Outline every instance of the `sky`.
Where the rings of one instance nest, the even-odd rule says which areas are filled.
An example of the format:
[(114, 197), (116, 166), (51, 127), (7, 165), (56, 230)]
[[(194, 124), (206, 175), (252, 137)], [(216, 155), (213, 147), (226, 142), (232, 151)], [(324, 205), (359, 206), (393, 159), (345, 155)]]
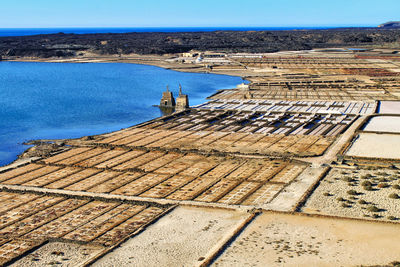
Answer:
[(65, 27), (270, 27), (355, 26), (376, 26), (382, 23), (393, 20), (400, 20), (400, 0), (167, 0), (13, 0), (0, 0), (0, 28), (42, 28)]

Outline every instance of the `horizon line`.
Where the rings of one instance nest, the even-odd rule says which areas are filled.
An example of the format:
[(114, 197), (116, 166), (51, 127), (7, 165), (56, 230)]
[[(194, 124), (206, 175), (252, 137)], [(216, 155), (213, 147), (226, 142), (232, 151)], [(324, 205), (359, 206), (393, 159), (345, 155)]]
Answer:
[(94, 28), (98, 29), (127, 28), (156, 28), (160, 29), (179, 28), (216, 28), (214, 29), (221, 28), (309, 28), (318, 27), (320, 28), (325, 27), (334, 28), (357, 27), (379, 27), (375, 24), (371, 25), (365, 24), (349, 25), (345, 25), (307, 25), (293, 26), (289, 25), (281, 26), (67, 26), (45, 27), (0, 27), (0, 29), (55, 29), (66, 28), (73, 29)]

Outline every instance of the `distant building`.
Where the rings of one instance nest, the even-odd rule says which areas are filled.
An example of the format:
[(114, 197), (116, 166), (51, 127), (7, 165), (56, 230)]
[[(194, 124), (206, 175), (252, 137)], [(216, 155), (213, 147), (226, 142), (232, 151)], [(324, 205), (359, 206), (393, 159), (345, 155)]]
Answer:
[(171, 91), (169, 91), (169, 86), (167, 86), (167, 90), (164, 92), (163, 93), (160, 103), (160, 107), (172, 108), (175, 107), (175, 100)]
[(195, 61), (195, 63), (200, 63), (204, 60), (203, 59), (200, 55)]
[(222, 53), (206, 52), (202, 54), (203, 58), (225, 58), (226, 56), (226, 54)]
[(175, 111), (181, 111), (189, 108), (189, 102), (188, 95), (182, 93), (182, 88), (180, 84), (179, 86), (179, 94), (177, 98), (176, 99), (176, 103), (172, 92), (170, 91), (168, 86), (167, 85), (167, 89), (163, 94), (159, 106), (162, 111), (166, 111), (166, 113), (171, 113)]
[(197, 52), (184, 52), (186, 53), (182, 53), (182, 57), (186, 57), (190, 58), (198, 56), (200, 54)]
[(229, 57), (234, 58), (262, 58), (263, 56), (263, 54), (259, 54), (245, 53), (237, 53), (235, 54), (230, 54)]
[(244, 90), (249, 90), (249, 85), (244, 83), (240, 83), (242, 84), (237, 85), (237, 89)]
[(189, 102), (188, 95), (182, 94), (182, 88), (180, 84), (179, 86), (179, 94), (177, 98), (176, 105), (176, 109), (177, 111), (184, 110), (188, 108), (189, 108)]

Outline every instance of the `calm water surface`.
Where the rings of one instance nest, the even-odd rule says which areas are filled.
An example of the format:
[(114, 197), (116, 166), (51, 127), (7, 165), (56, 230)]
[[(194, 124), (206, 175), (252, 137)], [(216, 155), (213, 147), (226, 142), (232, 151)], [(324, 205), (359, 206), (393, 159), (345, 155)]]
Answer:
[(168, 84), (176, 96), (180, 82), (185, 93), (189, 94), (190, 104), (194, 105), (204, 102), (205, 98), (219, 89), (231, 88), (242, 82), (242, 78), (222, 75), (183, 73), (145, 65), (110, 63), (93, 63), (85, 64), (50, 63), (0, 62), (0, 166), (11, 162), (28, 147), (21, 144), (31, 139), (53, 139), (74, 138), (87, 135), (93, 135), (117, 130), (161, 116), (159, 109), (151, 106), (159, 103), (162, 93)]

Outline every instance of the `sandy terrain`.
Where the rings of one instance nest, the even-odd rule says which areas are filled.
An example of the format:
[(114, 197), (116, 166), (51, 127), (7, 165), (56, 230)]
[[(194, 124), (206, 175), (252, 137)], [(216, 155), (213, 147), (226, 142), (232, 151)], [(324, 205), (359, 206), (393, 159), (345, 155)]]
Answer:
[(379, 113), (382, 114), (400, 114), (400, 101), (381, 101), (380, 106)]
[(193, 266), (207, 254), (209, 250), (244, 218), (246, 214), (225, 210), (207, 209), (187, 207), (179, 207), (162, 218), (155, 224), (147, 228), (145, 232), (129, 240), (94, 264), (94, 266)]
[(80, 245), (71, 243), (55, 242), (51, 242), (46, 244), (38, 249), (28, 254), (28, 255), (11, 265), (17, 267), (32, 266), (69, 266), (73, 267), (77, 266), (81, 266), (88, 260), (103, 249), (102, 247), (98, 247), (85, 245)]
[(399, 117), (393, 116), (384, 116), (380, 117), (373, 117), (369, 122), (364, 129), (366, 131), (387, 132), (400, 133), (400, 115)]
[(318, 178), (325, 170), (324, 168), (316, 168), (310, 167), (303, 172), (288, 186), (280, 193), (269, 203), (262, 206), (262, 208), (274, 210), (279, 211), (292, 211), (297, 205), (302, 196), (305, 194), (309, 187), (313, 184), (317, 182)]
[[(302, 211), (309, 213), (314, 213), (332, 215), (337, 216), (384, 220), (390, 220), (390, 215), (397, 219), (391, 221), (399, 222), (400, 217), (400, 199), (393, 199), (388, 196), (392, 194), (400, 194), (400, 189), (396, 189), (393, 185), (400, 185), (400, 171), (389, 169), (365, 170), (348, 170), (335, 168), (330, 171), (310, 197)], [(372, 212), (367, 209), (372, 206), (376, 206), (380, 210), (376, 212)], [(364, 185), (371, 182), (371, 190)], [(349, 194), (350, 189), (356, 191), (356, 194)], [(382, 188), (381, 184), (387, 186)]]
[(244, 230), (241, 234), (214, 263), (213, 266), (344, 266), (384, 264), (400, 260), (400, 244), (393, 241), (393, 236), (400, 235), (400, 228), (396, 225), (388, 225), (347, 220), (337, 220), (269, 213), (260, 216)]
[(368, 157), (383, 158), (400, 158), (400, 150), (398, 149), (400, 146), (400, 135), (383, 134), (367, 133), (362, 133), (358, 135), (357, 139), (346, 153), (346, 156)]

